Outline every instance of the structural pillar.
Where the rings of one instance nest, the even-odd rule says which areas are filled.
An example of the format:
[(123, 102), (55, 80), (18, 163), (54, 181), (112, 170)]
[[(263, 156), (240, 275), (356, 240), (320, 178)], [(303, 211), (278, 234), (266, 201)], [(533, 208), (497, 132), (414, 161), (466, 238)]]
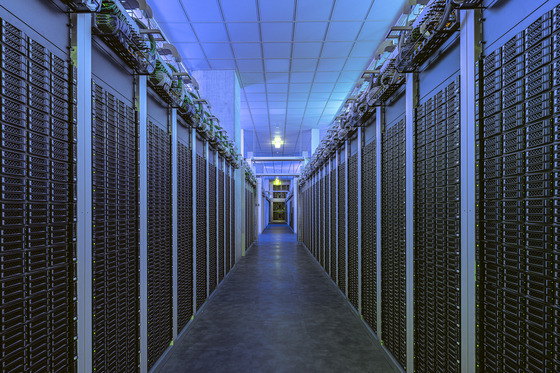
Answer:
[(264, 215), (264, 210), (263, 212), (264, 207), (262, 193), (262, 178), (258, 178), (257, 181), (257, 189), (258, 211), (258, 235), (262, 234), (264, 227), (263, 228), (264, 223), (263, 219)]

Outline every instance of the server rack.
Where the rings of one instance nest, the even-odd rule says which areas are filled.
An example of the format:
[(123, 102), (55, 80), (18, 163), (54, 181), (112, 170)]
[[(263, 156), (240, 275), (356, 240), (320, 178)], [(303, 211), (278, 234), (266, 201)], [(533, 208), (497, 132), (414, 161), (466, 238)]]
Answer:
[(558, 246), (560, 242), (558, 173), (560, 156), (559, 147), (560, 82), (558, 78), (558, 58), (560, 50), (559, 25), (560, 6), (543, 14), (526, 28), (479, 61), (477, 82), (478, 150), (478, 194), (477, 291), (477, 346), (477, 363), (480, 371), (503, 371), (554, 372), (560, 369), (560, 344), (557, 337), (558, 318)]
[(177, 303), (178, 309), (178, 331), (183, 330), (193, 315), (193, 287), (194, 283), (193, 268), (193, 219), (192, 193), (193, 193), (191, 176), (192, 174), (192, 151), (189, 146), (178, 141), (178, 193), (177, 197), (178, 201), (178, 244), (177, 253), (178, 257), (177, 261), (178, 265), (177, 273), (178, 277)]
[(226, 275), (231, 270), (232, 264), (232, 249), (234, 246), (232, 238), (232, 217), (234, 214), (235, 209), (232, 208), (231, 199), (231, 176), (230, 178), (231, 170), (229, 164), (227, 164), (225, 178), (224, 182), (225, 190), (225, 203), (224, 207), (226, 212), (225, 223), (225, 235), (226, 239), (225, 246), (225, 269)]
[[(235, 250), (236, 242), (236, 221), (235, 214), (232, 208), (232, 212), (230, 216), (231, 223), (230, 227), (231, 237), (230, 255), (231, 261), (231, 267), (235, 266), (236, 260)], [(236, 194), (235, 179), (233, 171), (231, 177), (230, 196), (231, 202), (231, 206), (236, 206)]]
[(358, 310), (358, 297), (359, 299), (358, 290), (359, 261), (358, 234), (358, 177), (360, 176), (358, 170), (358, 155), (357, 153), (349, 157), (348, 162), (348, 217), (347, 221), (348, 237), (348, 297), (352, 305)]
[(171, 197), (171, 146), (170, 135), (168, 131), (149, 121), (148, 128), (148, 264), (148, 367), (151, 368), (167, 348), (172, 339), (172, 276)]
[(207, 263), (208, 259), (207, 250), (207, 198), (207, 191), (206, 187), (207, 183), (206, 174), (206, 159), (197, 153), (196, 158), (196, 279), (196, 310), (200, 309), (207, 297)]
[(335, 284), (337, 280), (338, 263), (337, 262), (337, 240), (338, 242), (337, 229), (338, 216), (337, 207), (337, 172), (338, 168), (337, 164), (336, 167), (332, 167), (330, 174), (330, 178), (331, 208), (330, 206), (331, 212), (330, 217), (331, 221), (330, 223), (331, 227), (330, 234), (331, 255), (330, 260), (330, 275)]
[(457, 372), (461, 370), (460, 305), (460, 209), (460, 175), (459, 78), (419, 106), (416, 111), (415, 134), (415, 209), (414, 292), (415, 304), (414, 313), (416, 370), (420, 372), (442, 371)]
[(317, 207), (318, 212), (317, 221), (318, 227), (317, 225), (317, 230), (319, 237), (318, 244), (319, 248), (318, 257), (318, 261), (321, 266), (324, 267), (325, 248), (323, 222), (324, 224), (324, 208), (323, 204), (324, 192), (324, 178), (322, 174), (317, 187), (318, 192)]
[(212, 163), (208, 162), (209, 172), (208, 186), (209, 194), (209, 207), (208, 211), (209, 223), (209, 233), (208, 262), (209, 266), (208, 279), (209, 290), (208, 297), (213, 293), (217, 286), (218, 281), (218, 277), (217, 258), (218, 260), (217, 243), (218, 238), (217, 231), (217, 201), (216, 166)]
[(1, 240), (0, 245), (1, 286), (0, 313), (4, 327), (0, 332), (0, 369), (7, 371), (20, 371), (31, 372), (46, 368), (52, 371), (74, 371), (76, 343), (74, 337), (76, 309), (75, 298), (75, 236), (75, 161), (76, 157), (75, 138), (76, 93), (74, 76), (76, 71), (65, 61), (6, 20), (0, 19), (0, 101), (3, 109), (0, 118), (1, 132), (0, 185), (2, 196), (0, 207)]
[(387, 128), (382, 138), (382, 231), (382, 340), (387, 348), (402, 366), (406, 366), (406, 278), (405, 217), (405, 153), (404, 120), (400, 120)]
[(377, 236), (376, 232), (377, 208), (376, 193), (377, 181), (376, 136), (364, 147), (362, 177), (363, 177), (362, 192), (362, 312), (364, 319), (373, 330), (377, 332)]
[(337, 232), (338, 236), (337, 247), (338, 269), (337, 270), (338, 286), (343, 293), (346, 293), (346, 219), (346, 215), (345, 211), (346, 207), (345, 181), (346, 171), (345, 162), (347, 162), (346, 157), (343, 157), (342, 162), (337, 165), (338, 175), (337, 203), (338, 207), (338, 227)]
[(218, 189), (217, 187), (218, 195), (218, 235), (217, 233), (218, 240), (218, 244), (217, 248), (218, 252), (218, 284), (223, 280), (226, 273), (225, 262), (225, 204), (225, 194), (224, 187), (225, 177), (223, 168), (224, 164), (220, 157), (219, 161), (218, 182)]
[(92, 151), (93, 196), (92, 200), (93, 220), (93, 273), (94, 277), (93, 294), (93, 369), (100, 370), (136, 371), (139, 363), (138, 354), (138, 314), (127, 311), (139, 308), (138, 269), (138, 248), (137, 141), (137, 124), (133, 108), (127, 105), (94, 81), (92, 85), (93, 102), (92, 131), (93, 146)]

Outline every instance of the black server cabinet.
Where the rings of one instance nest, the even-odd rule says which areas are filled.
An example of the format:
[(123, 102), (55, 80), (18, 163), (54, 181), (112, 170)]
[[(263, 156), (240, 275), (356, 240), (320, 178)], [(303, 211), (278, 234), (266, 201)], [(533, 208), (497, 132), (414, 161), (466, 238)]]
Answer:
[(330, 231), (331, 255), (330, 260), (330, 272), (332, 280), (336, 282), (337, 276), (338, 265), (337, 264), (337, 228), (337, 218), (338, 218), (336, 205), (337, 207), (337, 183), (336, 178), (337, 168), (332, 168), (330, 175), (330, 192), (331, 204), (330, 211), (331, 209), (330, 220), (331, 224)]
[(75, 135), (76, 101), (75, 70), (69, 67), (68, 63), (51, 52), (10, 23), (0, 19), (0, 185), (2, 197), (0, 204), (0, 291), (0, 371), (33, 372), (43, 370), (55, 372), (71, 372), (76, 370), (74, 358), (77, 346), (75, 341), (76, 289), (74, 261), (76, 257), (75, 238)]
[(178, 145), (177, 163), (178, 175), (177, 197), (178, 209), (178, 241), (177, 254), (178, 258), (177, 279), (178, 284), (177, 297), (178, 331), (183, 330), (193, 315), (193, 291), (194, 287), (193, 270), (193, 206), (192, 202), (193, 198), (192, 179), (192, 150), (181, 142), (179, 140)]
[(387, 128), (382, 138), (382, 251), (382, 339), (387, 348), (402, 366), (406, 366), (406, 257), (405, 234), (405, 124), (404, 119)]
[(232, 178), (230, 177), (231, 173), (230, 165), (227, 165), (227, 173), (225, 177), (225, 213), (226, 211), (225, 230), (226, 244), (225, 251), (225, 270), (226, 274), (230, 272), (231, 268), (232, 253), (232, 249), (234, 246), (234, 242), (232, 239), (232, 217), (234, 213), (235, 209), (231, 206), (231, 182)]
[[(236, 234), (237, 236), (236, 217), (234, 211), (231, 215), (231, 223), (230, 227), (231, 235), (231, 244), (230, 248), (231, 266), (232, 268), (236, 262)], [(230, 191), (231, 205), (236, 207), (236, 190), (234, 173), (232, 171)]]
[(323, 201), (323, 205), (324, 217), (323, 221), (324, 227), (323, 233), (324, 241), (324, 261), (323, 266), (326, 272), (328, 273), (330, 266), (330, 257), (329, 248), (330, 236), (329, 229), (330, 217), (329, 192), (329, 174), (327, 173), (324, 178)]
[(138, 367), (138, 355), (139, 321), (137, 312), (129, 312), (139, 308), (138, 294), (138, 212), (137, 125), (134, 109), (117, 98), (96, 82), (92, 82), (93, 107), (92, 120), (92, 161), (93, 193), (92, 197), (93, 225), (93, 300), (93, 369), (103, 371), (117, 370), (124, 372), (136, 371)]
[(319, 236), (318, 245), (319, 243), (318, 261), (321, 266), (324, 267), (324, 253), (325, 249), (324, 230), (323, 226), (324, 222), (324, 208), (323, 204), (324, 192), (324, 176), (318, 181), (318, 188), (317, 209), (318, 213), (317, 220), (318, 225), (317, 230)]
[(358, 231), (358, 177), (360, 177), (358, 170), (358, 155), (357, 153), (349, 157), (348, 164), (348, 221), (347, 219), (348, 228), (348, 299), (353, 306), (358, 310), (358, 278), (359, 272)]
[(198, 154), (196, 156), (196, 246), (196, 310), (200, 309), (207, 297), (207, 267), (208, 263), (207, 246), (207, 207), (206, 203), (207, 197), (206, 159)]
[(343, 293), (346, 293), (346, 218), (345, 213), (346, 205), (345, 201), (346, 195), (345, 190), (345, 186), (346, 164), (341, 162), (338, 166), (338, 244), (337, 248), (338, 256), (338, 286)]
[(218, 253), (218, 282), (220, 282), (224, 279), (225, 271), (225, 260), (224, 256), (225, 242), (224, 244), (225, 236), (225, 222), (224, 211), (228, 211), (231, 209), (228, 208), (224, 210), (225, 206), (224, 205), (225, 200), (224, 197), (224, 183), (225, 177), (224, 172), (222, 168), (223, 163), (220, 160), (220, 168), (218, 172), (218, 211), (217, 209), (218, 217), (218, 227), (217, 225), (218, 233), (217, 235), (218, 239), (218, 243), (217, 247)]
[(560, 191), (558, 185), (560, 165), (560, 81), (559, 76), (560, 36), (559, 32), (560, 6), (541, 16), (529, 26), (480, 61), (478, 81), (478, 174), (477, 295), (477, 364), (481, 372), (515, 371), (536, 372), (556, 372), (560, 370), (560, 343), (558, 335), (560, 293), (559, 289)]
[(415, 363), (417, 372), (431, 372), (436, 371), (459, 372), (461, 368), (460, 303), (460, 146), (459, 78), (429, 99), (416, 110), (415, 135), (415, 215), (414, 238), (414, 287)]
[(172, 339), (172, 234), (171, 165), (171, 138), (168, 131), (149, 121), (148, 126), (148, 261), (148, 365), (150, 369), (157, 361), (168, 347)]
[(374, 137), (372, 141), (365, 146), (363, 150), (362, 176), (363, 178), (361, 196), (362, 194), (362, 313), (365, 320), (375, 333), (377, 333), (377, 195), (376, 191), (377, 185), (377, 175), (376, 138)]
[(216, 172), (216, 166), (209, 162), (209, 178), (208, 182), (209, 192), (209, 206), (208, 210), (209, 222), (209, 254), (208, 258), (209, 264), (209, 271), (208, 275), (209, 281), (209, 296), (213, 293), (217, 286), (218, 279), (217, 278), (218, 273), (217, 268), (217, 242), (218, 238), (217, 233), (217, 211)]

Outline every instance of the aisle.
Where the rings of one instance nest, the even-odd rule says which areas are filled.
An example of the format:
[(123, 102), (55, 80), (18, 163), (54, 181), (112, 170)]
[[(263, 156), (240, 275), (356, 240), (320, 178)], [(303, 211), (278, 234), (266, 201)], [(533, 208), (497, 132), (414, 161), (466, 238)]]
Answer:
[(287, 225), (269, 225), (261, 237), (258, 245), (253, 247), (217, 291), (176, 346), (160, 372), (319, 372), (395, 372), (376, 340), (370, 335), (339, 291), (303, 246), (297, 244), (295, 236)]

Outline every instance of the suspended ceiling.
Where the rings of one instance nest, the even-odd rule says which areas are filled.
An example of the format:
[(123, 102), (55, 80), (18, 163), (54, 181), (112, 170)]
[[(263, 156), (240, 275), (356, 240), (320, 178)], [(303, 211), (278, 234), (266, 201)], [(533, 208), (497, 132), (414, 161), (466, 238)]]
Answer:
[[(246, 132), (245, 148), (258, 156), (283, 155), (301, 155), (302, 151), (309, 151), (311, 139), (310, 130), (327, 128), (367, 66), (391, 23), (402, 9), (405, 0), (165, 0), (152, 0), (151, 5), (156, 19), (172, 43), (177, 47), (188, 67), (194, 70), (224, 69), (237, 71), (242, 89), (241, 98), (241, 123)], [(264, 165), (264, 172), (296, 172), (297, 163), (287, 162)], [(272, 143), (277, 135), (285, 143), (277, 150)]]

